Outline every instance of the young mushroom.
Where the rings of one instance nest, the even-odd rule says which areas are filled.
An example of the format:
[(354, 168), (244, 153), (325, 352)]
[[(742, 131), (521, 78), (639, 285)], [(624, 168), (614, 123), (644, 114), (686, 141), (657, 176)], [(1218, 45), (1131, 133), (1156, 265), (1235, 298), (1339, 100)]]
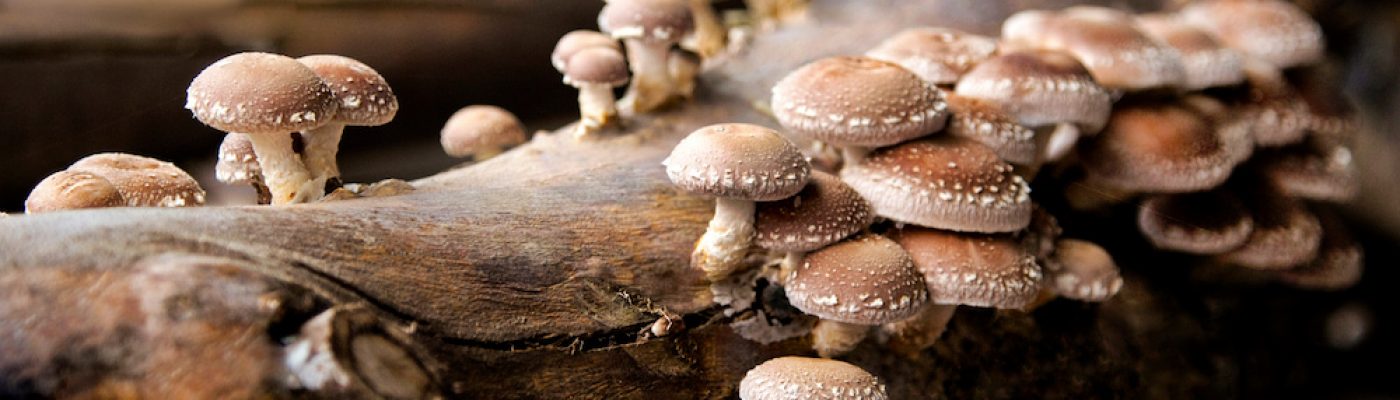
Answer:
[(1038, 136), (1043, 143), (1040, 156), (1049, 161), (1056, 161), (1070, 152), (1081, 136), (1094, 135), (1104, 126), (1111, 110), (1112, 97), (1108, 91), (1097, 83), (1081, 63), (1065, 53), (1050, 51), (1022, 51), (1001, 54), (983, 62), (964, 75), (955, 88), (956, 94), (997, 104), (1028, 128), (1054, 127), (1052, 132)]
[(621, 47), (615, 39), (608, 35), (599, 32), (588, 30), (577, 30), (566, 33), (559, 39), (551, 54), (551, 63), (558, 72), (564, 73), (566, 69), (568, 60), (575, 54), (585, 49), (596, 47), (610, 48), (621, 54)]
[(325, 119), (326, 123), (321, 126), (301, 131), (305, 141), (304, 161), (314, 181), (323, 186), (326, 193), (340, 187), (340, 173), (336, 159), (339, 145), (345, 126), (378, 126), (390, 122), (397, 113), (399, 105), (396, 97), (383, 77), (377, 71), (357, 60), (339, 55), (312, 55), (296, 59), (321, 77), (331, 89), (338, 109), (334, 114)]
[(789, 73), (773, 87), (771, 102), (773, 113), (783, 127), (797, 135), (842, 147), (847, 164), (861, 159), (869, 147), (888, 146), (939, 131), (947, 120), (947, 105), (941, 91), (911, 72), (895, 64), (864, 57), (830, 57), (807, 64)]
[(909, 254), (888, 238), (872, 234), (865, 234), (827, 247), (807, 255), (801, 264), (784, 279), (787, 297), (792, 305), (805, 313), (821, 318), (812, 332), (814, 349), (824, 358), (838, 356), (852, 350), (866, 335), (870, 327), (903, 320), (916, 315), (929, 299), (930, 293)]
[(886, 39), (874, 48), (865, 53), (868, 57), (897, 64), (914, 73), (926, 81), (940, 86), (955, 84), (962, 75), (979, 63), (993, 56), (998, 49), (997, 41), (992, 38), (968, 33), (948, 28), (938, 28), (920, 27), (905, 30)]
[(845, 362), (826, 359), (789, 356), (771, 359), (753, 368), (745, 374), (739, 385), (739, 396), (741, 400), (780, 400), (803, 399), (859, 400), (886, 400), (885, 387), (878, 378), (857, 366)]
[(319, 197), (325, 188), (316, 186), (300, 156), (293, 151), (293, 135), (322, 125), (337, 112), (336, 98), (327, 84), (309, 67), (289, 57), (264, 53), (240, 53), (225, 58), (210, 65), (193, 80), (189, 88), (186, 106), (202, 123), (229, 133), (245, 133), (251, 140), (266, 182), (272, 195), (272, 205), (302, 203)]
[(575, 138), (581, 139), (612, 121), (618, 113), (613, 88), (627, 83), (628, 79), (626, 61), (618, 50), (612, 48), (599, 46), (580, 50), (572, 55), (565, 64), (564, 75), (564, 82), (579, 89), (578, 99), (581, 118), (575, 132)]
[(224, 183), (234, 185), (249, 185), (257, 192), (257, 204), (269, 204), (272, 198), (271, 193), (263, 179), (263, 175), (250, 139), (247, 135), (236, 133), (228, 133), (225, 137), (220, 146), (215, 167), (216, 179)]
[(1060, 239), (1057, 243), (1053, 262), (1046, 267), (1046, 276), (1048, 283), (1056, 294), (1063, 297), (1088, 302), (1103, 302), (1117, 294), (1123, 284), (1119, 271), (1110, 254), (1097, 244), (1077, 239)]
[(461, 108), (452, 115), (444, 125), (440, 133), (440, 145), (449, 156), (460, 158), (471, 156), (477, 161), (486, 160), (500, 153), (504, 148), (521, 144), (527, 140), (524, 126), (515, 115), (499, 107), (488, 105), (474, 105)]
[(83, 158), (69, 166), (68, 171), (88, 172), (104, 178), (112, 184), (125, 201), (127, 206), (136, 207), (175, 207), (202, 206), (205, 202), (205, 191), (194, 178), (174, 164), (147, 157), (121, 153), (100, 153)]
[(667, 62), (670, 48), (678, 43), (694, 29), (694, 20), (687, 0), (610, 0), (599, 14), (599, 26), (601, 30), (624, 42), (628, 59), (633, 75), (632, 83), (620, 104), (620, 109), (627, 113), (641, 113), (655, 109), (670, 99), (676, 92), (676, 86), (668, 71)]
[(125, 206), (126, 204), (120, 192), (107, 179), (92, 173), (66, 170), (57, 172), (45, 178), (34, 187), (25, 201), (25, 213), (30, 214), (66, 210)]
[(731, 123), (706, 126), (693, 132), (679, 143), (663, 162), (668, 177), (679, 189), (691, 193), (716, 197), (715, 214), (706, 232), (698, 242), (692, 256), (692, 265), (702, 270), (712, 282), (725, 278), (738, 267), (748, 248), (754, 234), (753, 221), (756, 201), (775, 201), (795, 195), (808, 183), (811, 166), (796, 147), (776, 131), (758, 125)]
[(804, 190), (789, 198), (777, 201), (757, 203), (754, 225), (756, 233), (754, 241), (758, 246), (774, 251), (785, 252), (786, 256), (781, 266), (780, 279), (798, 265), (806, 252), (818, 250), (864, 229), (873, 223), (876, 216), (870, 204), (855, 191), (837, 177), (820, 171), (813, 171)]

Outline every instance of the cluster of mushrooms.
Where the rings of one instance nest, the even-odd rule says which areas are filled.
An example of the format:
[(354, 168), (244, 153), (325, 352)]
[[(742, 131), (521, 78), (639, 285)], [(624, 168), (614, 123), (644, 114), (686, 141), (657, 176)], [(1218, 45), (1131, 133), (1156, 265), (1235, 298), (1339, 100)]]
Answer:
[[(773, 87), (768, 109), (783, 131), (741, 122), (702, 127), (681, 141), (663, 163), (668, 177), (682, 191), (716, 198), (714, 216), (691, 256), (742, 336), (765, 343), (809, 335), (818, 358), (782, 357), (750, 370), (740, 385), (741, 398), (886, 398), (880, 380), (853, 365), (834, 360), (870, 336), (894, 351), (915, 355), (934, 344), (959, 306), (1028, 311), (1056, 297), (1095, 302), (1112, 298), (1124, 284), (1110, 255), (1095, 243), (1063, 237), (1055, 218), (1032, 201), (1030, 180), (1039, 174), (1074, 178), (1062, 195), (1072, 207), (1088, 211), (1136, 201), (1140, 232), (1159, 249), (1205, 256), (1211, 261), (1264, 271), (1299, 287), (1329, 290), (1350, 287), (1361, 277), (1361, 250), (1337, 219), (1318, 204), (1348, 201), (1357, 191), (1348, 143), (1358, 124), (1346, 101), (1317, 82), (1315, 72), (1324, 52), (1320, 27), (1295, 6), (1279, 0), (1194, 2), (1173, 13), (1136, 15), (1097, 6), (1017, 13), (1005, 22), (999, 40), (944, 28), (917, 28), (898, 33), (861, 55), (822, 58), (792, 71)], [(382, 77), (358, 61), (338, 56), (291, 57), (245, 52), (215, 62), (191, 83), (187, 106), (199, 120), (228, 134), (220, 150), (219, 180), (258, 187), (262, 203), (287, 204), (314, 201), (341, 187), (335, 153), (344, 125), (376, 126), (393, 119), (398, 103)], [(624, 119), (690, 98), (697, 74), (735, 49), (707, 0), (609, 0), (599, 16), (600, 31), (574, 31), (561, 38), (550, 58), (567, 83), (579, 89), (580, 119), (573, 131), (581, 140)], [(168, 163), (132, 156), (101, 153), (41, 181), (26, 204), (30, 212), (102, 206), (182, 206), (202, 204), (204, 193), (193, 179)], [(449, 154), (483, 159), (527, 138), (519, 120), (495, 106), (462, 108), (443, 128), (442, 145)], [(773, 25), (801, 15), (802, 1), (753, 0), (753, 16)], [(799, 314), (767, 303), (787, 303)], [(629, 84), (621, 100), (612, 91)], [(773, 295), (786, 302), (756, 301)]]

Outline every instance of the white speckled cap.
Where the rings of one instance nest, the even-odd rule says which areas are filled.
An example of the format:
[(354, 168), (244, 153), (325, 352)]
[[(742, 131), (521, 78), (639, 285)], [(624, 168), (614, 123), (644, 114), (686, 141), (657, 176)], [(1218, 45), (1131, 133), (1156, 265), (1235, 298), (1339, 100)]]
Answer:
[(886, 400), (885, 387), (878, 378), (857, 366), (841, 361), (819, 358), (795, 357), (782, 357), (769, 360), (748, 371), (740, 383), (739, 394), (741, 400), (781, 400), (804, 399), (852, 400)]
[(808, 182), (811, 166), (801, 152), (777, 131), (757, 125), (737, 123), (712, 125), (696, 130), (680, 142), (663, 162), (668, 176), (676, 186), (688, 192), (721, 197), (736, 198), (758, 201), (771, 201), (787, 198), (799, 192)]
[(897, 221), (941, 229), (975, 232), (1012, 232), (1026, 227), (1030, 221), (1032, 206), (1027, 182), (1013, 171), (1013, 167), (1003, 161), (991, 150), (981, 144), (965, 139), (945, 136), (917, 141), (875, 151), (858, 163), (846, 166), (841, 173), (843, 180), (870, 201), (879, 215)]
[(783, 126), (794, 134), (840, 146), (887, 146), (935, 132), (943, 128), (947, 115), (947, 106), (940, 90), (911, 72), (895, 64), (863, 57), (830, 57), (813, 62), (792, 71), (772, 88), (771, 106), (776, 117)]
[(908, 29), (888, 38), (865, 54), (869, 57), (898, 64), (931, 83), (938, 85), (954, 84), (965, 73), (977, 64), (993, 56), (998, 48), (996, 39), (946, 28), (921, 27)]
[(966, 74), (957, 84), (956, 93), (962, 96), (981, 99), (1001, 105), (1006, 111), (1016, 116), (1020, 123), (1032, 128), (1063, 123), (1075, 123), (1086, 134), (1093, 134), (1102, 129), (1111, 109), (1112, 98), (1108, 91), (1099, 85), (1079, 62), (1067, 54), (1055, 51), (1022, 51), (1003, 54), (985, 61)]
[(633, 39), (650, 42), (663, 42), (676, 43), (694, 30), (694, 21), (687, 0), (609, 0), (600, 13), (598, 23), (601, 30), (618, 39)]
[(390, 122), (396, 115), (399, 105), (396, 97), (384, 78), (376, 71), (360, 61), (347, 57), (336, 55), (311, 55), (296, 59), (310, 68), (325, 81), (334, 94), (338, 108), (334, 116), (335, 121), (349, 125), (360, 126), (377, 126)]
[(1321, 61), (1325, 46), (1321, 27), (1309, 16), (1295, 5), (1288, 2), (1275, 0), (1245, 1), (1193, 1), (1179, 12), (1183, 19), (1208, 31), (1218, 37), (1228, 46), (1236, 49), (1251, 57), (1262, 60), (1280, 68), (1287, 68)]
[(1040, 292), (1042, 271), (1036, 260), (1037, 243), (1029, 243), (1009, 234), (970, 234), (915, 227), (906, 227), (891, 234), (892, 238), (907, 250), (925, 279), (935, 304), (956, 305), (1010, 309), (1019, 309), (1034, 300)]
[(102, 177), (109, 181), (121, 194), (129, 207), (178, 207), (203, 205), (205, 201), (205, 192), (194, 178), (173, 164), (151, 158), (121, 153), (100, 153), (80, 159), (69, 167), (70, 171), (88, 172)]
[(1243, 59), (1236, 50), (1223, 46), (1209, 33), (1178, 19), (1175, 14), (1150, 14), (1137, 16), (1136, 21), (1141, 30), (1157, 40), (1174, 48), (1180, 54), (1185, 72), (1185, 78), (1182, 85), (1185, 90), (1197, 90), (1213, 87), (1233, 85), (1243, 82)]
[(1027, 165), (1034, 163), (1037, 155), (1034, 131), (1018, 123), (1016, 119), (1000, 106), (989, 101), (954, 94), (948, 96), (948, 102), (951, 113), (946, 131), (953, 136), (963, 137), (981, 143), (996, 152), (1003, 159), (1014, 164)]
[(862, 230), (874, 222), (875, 214), (869, 202), (837, 177), (820, 171), (813, 171), (809, 181), (803, 190), (790, 198), (771, 202), (761, 202), (756, 205), (754, 226), (756, 233), (754, 242), (761, 247), (775, 251), (792, 252), (807, 252), (819, 249)]
[(1157, 195), (1146, 198), (1139, 209), (1138, 222), (1139, 230), (1156, 248), (1197, 254), (1219, 254), (1236, 248), (1243, 244), (1253, 230), (1253, 220), (1250, 213), (1236, 197), (1227, 191), (1218, 189), (1209, 191), (1168, 195)]
[(315, 128), (332, 120), (337, 109), (336, 99), (330, 88), (314, 71), (292, 58), (268, 53), (240, 53), (222, 59), (212, 64), (195, 77), (188, 89), (186, 107), (202, 122), (221, 131), (251, 134), (279, 134)]
[(1062, 239), (1057, 242), (1056, 251), (1056, 268), (1047, 272), (1049, 279), (1048, 284), (1053, 285), (1056, 293), (1064, 297), (1081, 301), (1102, 302), (1117, 294), (1123, 284), (1119, 269), (1109, 253), (1099, 245), (1086, 241), (1074, 239)]
[(1212, 123), (1199, 113), (1179, 103), (1121, 105), (1116, 108), (1105, 131), (1080, 146), (1080, 155), (1088, 175), (1097, 181), (1120, 189), (1143, 192), (1170, 193), (1197, 191), (1218, 186), (1228, 178), (1243, 150), (1236, 147), (1251, 145), (1243, 140), (1224, 140)]
[(785, 289), (789, 302), (803, 312), (823, 319), (859, 325), (876, 325), (898, 321), (915, 315), (928, 300), (930, 292), (907, 252), (892, 240), (879, 235), (865, 234), (827, 247), (808, 254), (787, 278)]
[(567, 62), (573, 55), (582, 50), (595, 47), (609, 48), (621, 53), (621, 48), (616, 39), (608, 35), (599, 32), (588, 30), (576, 30), (568, 33), (560, 38), (551, 54), (551, 64), (563, 74), (567, 66)]
[(109, 181), (102, 177), (89, 172), (71, 171), (64, 170), (54, 173), (41, 181), (33, 188), (25, 202), (25, 213), (36, 213), (65, 210), (124, 206), (125, 202), (120, 193)]
[(499, 107), (488, 105), (474, 105), (461, 108), (449, 118), (440, 132), (440, 141), (446, 154), (455, 157), (466, 157), (488, 148), (496, 148), (517, 145), (526, 141), (526, 134), (524, 126), (515, 115)]
[(251, 142), (247, 135), (239, 133), (227, 133), (218, 150), (218, 159), (215, 166), (216, 179), (222, 182), (230, 184), (248, 184), (256, 182), (262, 182), (262, 171)]
[(1097, 82), (1104, 87), (1132, 90), (1179, 86), (1184, 80), (1185, 74), (1180, 56), (1176, 50), (1150, 38), (1136, 28), (1130, 14), (1104, 7), (1076, 6), (1057, 12), (1032, 11), (1029, 17), (1012, 16), (1004, 22), (1002, 38), (1016, 47), (1059, 50), (1073, 54), (1092, 74)]

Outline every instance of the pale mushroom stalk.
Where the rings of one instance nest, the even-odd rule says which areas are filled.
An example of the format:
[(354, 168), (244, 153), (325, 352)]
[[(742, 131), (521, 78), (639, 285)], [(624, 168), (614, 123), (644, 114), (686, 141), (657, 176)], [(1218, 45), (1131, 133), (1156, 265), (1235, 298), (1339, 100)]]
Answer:
[(901, 321), (881, 326), (883, 334), (887, 336), (887, 345), (894, 349), (907, 355), (914, 356), (933, 345), (946, 330), (948, 325), (955, 313), (957, 305), (929, 303), (917, 316)]
[(1055, 125), (1054, 129), (1046, 135), (1042, 156), (1046, 162), (1052, 162), (1059, 161), (1073, 149), (1081, 136), (1079, 128), (1073, 124), (1069, 123), (1060, 123)]
[(870, 327), (868, 326), (823, 319), (816, 324), (811, 333), (813, 342), (813, 349), (817, 351), (818, 355), (824, 358), (830, 358), (850, 352), (866, 337)]
[(612, 84), (589, 84), (580, 84), (578, 99), (582, 118), (580, 129), (576, 131), (576, 137), (581, 138), (591, 131), (607, 125), (611, 119), (615, 118), (617, 114), (617, 108), (615, 98), (612, 91)]
[(694, 33), (683, 42), (686, 46), (707, 58), (712, 57), (722, 52), (726, 47), (724, 26), (720, 21), (711, 5), (711, 0), (689, 0), (690, 11), (694, 17), (695, 29)]
[(860, 146), (855, 146), (842, 146), (841, 150), (843, 165), (849, 165), (860, 162), (862, 160), (870, 153), (871, 149), (870, 147)]
[(708, 226), (707, 230), (698, 242), (692, 255), (692, 264), (700, 267), (712, 281), (718, 280), (732, 273), (740, 264), (746, 254), (754, 234), (753, 219), (755, 205), (753, 201), (733, 198), (717, 197), (716, 202), (715, 213)]
[[(311, 180), (311, 174), (304, 163), (293, 151), (293, 133), (286, 134), (248, 135), (264, 175), (264, 181), (272, 195), (272, 205), (290, 204), (307, 202), (315, 197), (319, 197), (320, 193), (310, 193), (307, 189), (315, 187)], [(316, 188), (313, 192), (319, 192), (321, 188)]]
[(620, 109), (624, 112), (636, 114), (652, 110), (665, 103), (676, 90), (669, 73), (668, 59), (670, 42), (664, 41), (650, 41), (634, 39), (625, 39), (624, 43), (629, 59), (629, 65), (633, 74), (632, 83), (621, 101)]
[[(301, 132), (305, 145), (303, 159), (312, 181), (311, 188), (320, 188), (324, 193), (326, 183), (332, 180), (339, 180), (340, 172), (336, 161), (338, 152), (338, 147), (346, 124), (337, 122), (330, 122), (319, 127)], [(319, 197), (320, 194), (306, 194), (310, 197)]]

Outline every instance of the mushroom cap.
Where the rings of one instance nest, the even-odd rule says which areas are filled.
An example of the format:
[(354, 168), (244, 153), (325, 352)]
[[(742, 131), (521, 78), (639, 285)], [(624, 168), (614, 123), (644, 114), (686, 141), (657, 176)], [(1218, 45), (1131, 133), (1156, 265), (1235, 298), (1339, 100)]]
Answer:
[(1013, 46), (1064, 51), (1074, 55), (1090, 72), (1098, 83), (1104, 87), (1133, 90), (1178, 86), (1186, 78), (1181, 58), (1176, 50), (1150, 38), (1137, 29), (1130, 14), (1104, 7), (1076, 6), (1058, 12), (1030, 11), (1011, 16), (1003, 25), (1002, 39)]
[(1322, 58), (1325, 45), (1321, 28), (1313, 19), (1295, 5), (1288, 2), (1275, 0), (1241, 1), (1217, 1), (1192, 2), (1180, 11), (1181, 18), (1213, 34), (1229, 47), (1234, 48), (1248, 56), (1262, 60), (1280, 68), (1287, 68), (1316, 62)]
[(465, 157), (489, 148), (497, 148), (517, 145), (526, 141), (526, 133), (523, 124), (510, 112), (499, 107), (488, 105), (474, 105), (461, 108), (448, 119), (441, 131), (440, 142), (445, 152), (452, 157)]
[(873, 204), (877, 214), (896, 221), (949, 230), (973, 232), (1012, 232), (1026, 227), (1031, 217), (1032, 205), (1027, 182), (1013, 171), (1013, 167), (1003, 161), (991, 150), (981, 144), (962, 138), (943, 136), (903, 144), (875, 151), (859, 162), (845, 167), (841, 172), (842, 179)]
[(927, 81), (936, 85), (948, 85), (956, 83), (961, 76), (977, 64), (993, 56), (998, 49), (998, 45), (995, 39), (947, 28), (918, 27), (907, 29), (888, 38), (866, 53), (868, 57), (898, 64)]
[(757, 366), (746, 373), (739, 386), (739, 397), (743, 400), (831, 399), (836, 400), (888, 400), (884, 386), (878, 378), (857, 366), (837, 360), (789, 356), (771, 359)]
[(103, 177), (113, 185), (125, 200), (127, 206), (138, 207), (178, 207), (203, 205), (205, 201), (205, 192), (194, 178), (174, 164), (147, 157), (121, 153), (101, 153), (82, 158), (67, 168), (71, 171), (87, 172)]
[(1345, 142), (1352, 138), (1362, 125), (1354, 104), (1343, 91), (1338, 83), (1344, 80), (1340, 66), (1333, 64), (1324, 64), (1317, 66), (1298, 69), (1290, 80), (1303, 100), (1310, 115), (1309, 129), (1318, 137), (1337, 142)]
[(126, 204), (119, 191), (105, 178), (89, 172), (65, 170), (57, 172), (45, 178), (34, 187), (25, 201), (25, 213), (32, 213), (77, 209), (111, 207), (118, 207)]
[(1154, 246), (1161, 249), (1198, 254), (1220, 254), (1239, 247), (1247, 240), (1253, 229), (1253, 220), (1250, 213), (1236, 197), (1224, 190), (1212, 190), (1201, 192), (1152, 196), (1145, 199), (1139, 209), (1138, 218), (1138, 228)]
[(607, 33), (617, 39), (632, 39), (648, 42), (676, 43), (694, 30), (694, 22), (691, 10), (686, 0), (611, 0), (603, 7), (598, 19), (598, 24), (602, 32)]
[(994, 151), (1003, 159), (1013, 164), (1028, 165), (1036, 162), (1037, 150), (1034, 131), (1018, 123), (1015, 118), (997, 104), (989, 101), (954, 94), (948, 96), (950, 115), (946, 132), (953, 136), (963, 137), (981, 143)]
[(551, 54), (551, 64), (562, 74), (565, 70), (569, 59), (578, 52), (588, 48), (599, 47), (610, 48), (620, 53), (621, 48), (616, 39), (608, 35), (595, 31), (582, 29), (569, 32), (560, 38)]
[(1112, 100), (1110, 93), (1096, 82), (1083, 65), (1067, 54), (1054, 51), (1019, 51), (999, 55), (983, 62), (964, 75), (954, 90), (958, 95), (985, 100), (1001, 105), (1005, 110), (1015, 116), (1021, 124), (1032, 128), (1063, 123), (1075, 123), (1084, 134), (1096, 133), (1103, 127), (1110, 113)]
[(248, 134), (284, 134), (288, 132), (312, 129), (331, 121), (337, 110), (336, 98), (328, 85), (310, 68), (294, 59), (281, 55), (248, 52), (232, 55), (213, 63), (195, 77), (187, 91), (186, 108), (192, 111), (196, 118), (207, 125), (226, 132), (238, 132)]
[(838, 241), (867, 227), (873, 223), (876, 216), (869, 202), (837, 177), (820, 171), (813, 171), (805, 188), (790, 198), (771, 202), (761, 202), (756, 205), (754, 220), (755, 235), (754, 242), (761, 247), (774, 251), (791, 252), (807, 252), (816, 250)]
[(1180, 103), (1123, 105), (1115, 109), (1108, 125), (1103, 133), (1085, 142), (1079, 150), (1087, 173), (1093, 179), (1120, 189), (1156, 193), (1170, 193), (1196, 191), (1217, 186), (1227, 180), (1246, 144), (1243, 140), (1226, 140), (1206, 117)]
[(890, 234), (910, 255), (918, 269), (922, 273), (935, 304), (956, 305), (1010, 309), (1019, 309), (1033, 301), (1041, 292), (1042, 270), (1036, 259), (1039, 242), (1027, 240), (1008, 234), (970, 234), (907, 226)]
[(940, 90), (911, 72), (895, 64), (864, 57), (830, 57), (807, 64), (788, 74), (773, 87), (771, 104), (775, 116), (784, 127), (798, 135), (840, 146), (887, 146), (935, 132), (944, 127), (947, 105)]
[(785, 288), (789, 303), (803, 312), (823, 319), (853, 324), (871, 326), (898, 321), (916, 315), (929, 299), (929, 292), (924, 281), (907, 252), (892, 240), (879, 235), (864, 234), (808, 254), (799, 266), (793, 269), (787, 279)]
[(1286, 195), (1317, 201), (1344, 202), (1353, 199), (1358, 191), (1357, 170), (1350, 151), (1345, 145), (1314, 139), (1300, 144), (1264, 152), (1254, 161), (1254, 165), (1264, 178)]
[(388, 123), (395, 117), (399, 107), (397, 99), (387, 82), (376, 70), (357, 60), (339, 55), (311, 55), (296, 59), (310, 68), (327, 83), (335, 96), (338, 108), (334, 116), (334, 121), (348, 125), (359, 126), (376, 126)]
[(1303, 266), (1292, 270), (1282, 271), (1279, 279), (1292, 285), (1304, 288), (1320, 290), (1340, 290), (1354, 286), (1361, 278), (1364, 269), (1363, 250), (1340, 219), (1334, 213), (1324, 210), (1318, 210), (1317, 214), (1322, 226), (1322, 239), (1317, 256), (1310, 262)]
[(1254, 223), (1254, 228), (1244, 245), (1221, 256), (1225, 261), (1245, 267), (1267, 270), (1285, 270), (1297, 267), (1315, 258), (1321, 241), (1322, 228), (1317, 217), (1296, 199), (1281, 194), (1269, 188), (1258, 188), (1239, 191), (1251, 213)]
[(627, 83), (629, 79), (627, 62), (621, 51), (612, 48), (602, 47), (593, 47), (578, 51), (571, 57), (563, 70), (565, 84), (577, 87), (582, 87), (588, 85), (606, 85), (612, 87), (620, 86)]
[(262, 171), (251, 141), (247, 135), (239, 133), (227, 133), (220, 145), (218, 152), (218, 159), (215, 166), (216, 179), (222, 182), (230, 184), (249, 184), (262, 182)]
[(1198, 90), (1213, 87), (1234, 85), (1243, 82), (1244, 78), (1242, 56), (1236, 51), (1221, 44), (1209, 33), (1178, 19), (1174, 14), (1150, 14), (1137, 16), (1136, 21), (1140, 29), (1153, 38), (1172, 47), (1180, 54), (1185, 73), (1183, 88), (1187, 90)]
[(1307, 102), (1283, 77), (1281, 71), (1270, 66), (1255, 62), (1246, 67), (1247, 94), (1235, 105), (1236, 112), (1249, 120), (1256, 144), (1265, 147), (1275, 147), (1300, 142), (1306, 135), (1306, 131), (1313, 123)]
[(1047, 273), (1049, 277), (1048, 283), (1053, 286), (1055, 293), (1067, 298), (1084, 301), (1099, 302), (1104, 301), (1116, 294), (1121, 288), (1123, 284), (1119, 269), (1108, 252), (1100, 246), (1091, 242), (1073, 239), (1061, 239), (1057, 242), (1055, 255), (1056, 261)]
[(787, 198), (801, 191), (808, 181), (811, 167), (803, 154), (789, 141), (776, 131), (757, 125), (737, 123), (728, 123), (706, 126), (693, 132), (680, 142), (663, 162), (670, 180), (684, 191), (699, 194), (759, 201), (771, 201)]

